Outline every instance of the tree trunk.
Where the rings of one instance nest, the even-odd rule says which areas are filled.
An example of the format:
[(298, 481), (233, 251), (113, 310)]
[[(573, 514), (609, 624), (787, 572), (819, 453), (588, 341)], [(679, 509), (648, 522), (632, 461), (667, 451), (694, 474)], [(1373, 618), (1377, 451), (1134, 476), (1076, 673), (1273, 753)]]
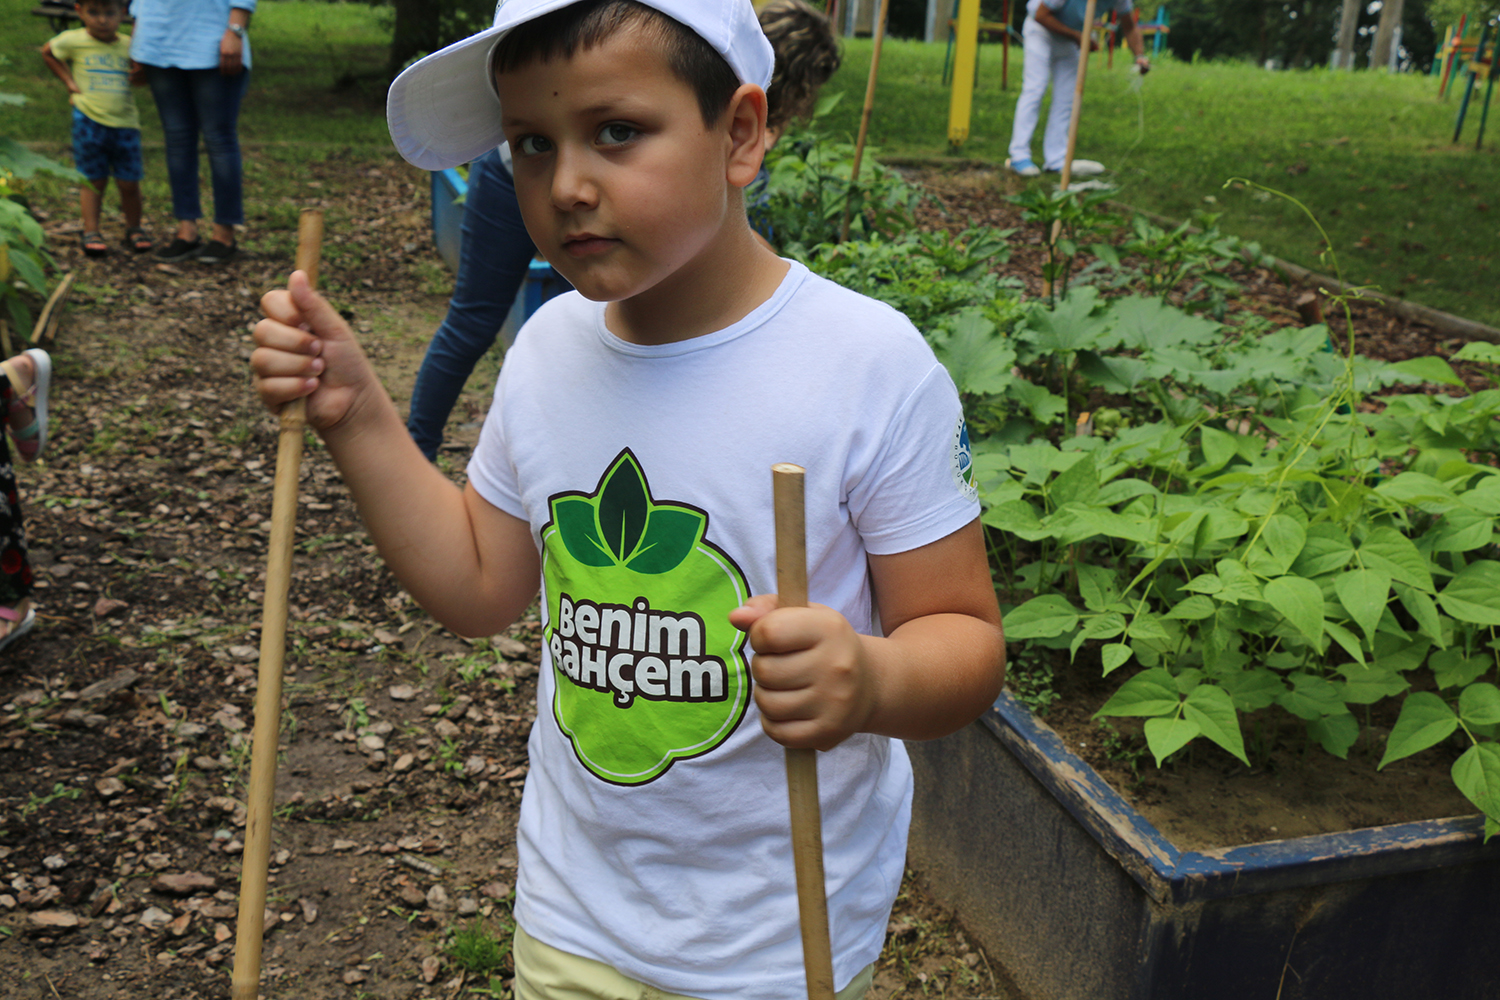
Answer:
[(1404, 0), (1383, 0), (1374, 44), (1371, 56), (1370, 68), (1385, 68), (1390, 61), (1393, 39), (1402, 21)]
[(1357, 31), (1360, 9), (1362, 0), (1343, 0), (1337, 43), (1332, 65), (1336, 69), (1354, 69), (1354, 47)]
[(440, 22), (443, 4), (424, 0), (394, 0), (394, 26), (388, 68), (391, 75), (395, 77), (414, 57), (435, 51), (441, 47)]

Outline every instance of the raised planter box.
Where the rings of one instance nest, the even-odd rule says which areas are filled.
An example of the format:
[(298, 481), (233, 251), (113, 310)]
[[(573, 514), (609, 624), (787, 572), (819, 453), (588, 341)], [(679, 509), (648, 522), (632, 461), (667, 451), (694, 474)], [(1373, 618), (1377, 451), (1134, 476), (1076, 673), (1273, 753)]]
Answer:
[(917, 778), (910, 852), (911, 863), (1032, 1000), (1492, 1000), (1500, 997), (1500, 837), (1484, 846), (1481, 816), (1410, 823), (1202, 852), (1179, 850), (1020, 704), (1004, 693), (984, 719), (945, 739), (909, 745)]

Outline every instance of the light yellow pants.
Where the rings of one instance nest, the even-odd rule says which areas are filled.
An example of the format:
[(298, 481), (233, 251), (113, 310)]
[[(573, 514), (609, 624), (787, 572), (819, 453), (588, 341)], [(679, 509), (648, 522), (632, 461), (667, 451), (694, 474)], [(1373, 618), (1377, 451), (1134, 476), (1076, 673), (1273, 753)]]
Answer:
[[(513, 955), (515, 968), (514, 991), (515, 1000), (695, 1000), (678, 994), (667, 993), (632, 979), (597, 961), (569, 954), (536, 940), (518, 926), (515, 934)], [(859, 973), (846, 988), (838, 992), (836, 1000), (862, 1000), (871, 983), (874, 969), (871, 965)]]

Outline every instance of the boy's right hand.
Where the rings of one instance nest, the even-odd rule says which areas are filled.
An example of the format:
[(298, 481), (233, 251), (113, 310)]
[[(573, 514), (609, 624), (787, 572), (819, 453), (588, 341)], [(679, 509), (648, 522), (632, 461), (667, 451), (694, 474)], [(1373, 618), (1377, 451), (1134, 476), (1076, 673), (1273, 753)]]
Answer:
[(260, 302), (266, 318), (257, 323), (253, 333), (257, 347), (250, 359), (257, 391), (265, 405), (274, 412), (293, 399), (307, 397), (307, 422), (321, 433), (348, 421), (372, 386), (382, 392), (370, 364), (346, 322), (323, 297), (311, 288), (305, 272), (294, 271), (286, 289), (271, 290)]

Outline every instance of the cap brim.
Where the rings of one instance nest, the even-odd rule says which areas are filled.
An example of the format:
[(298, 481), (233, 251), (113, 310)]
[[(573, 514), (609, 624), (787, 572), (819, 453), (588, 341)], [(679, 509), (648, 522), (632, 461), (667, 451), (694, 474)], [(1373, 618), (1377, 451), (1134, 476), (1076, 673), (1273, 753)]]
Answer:
[(504, 28), (489, 28), (428, 56), (404, 70), (390, 86), (387, 101), (387, 119), (392, 139), (403, 157), (414, 165), (427, 170), (439, 170), (465, 163), (492, 149), (504, 141), (499, 102), (489, 75), (490, 54)]

